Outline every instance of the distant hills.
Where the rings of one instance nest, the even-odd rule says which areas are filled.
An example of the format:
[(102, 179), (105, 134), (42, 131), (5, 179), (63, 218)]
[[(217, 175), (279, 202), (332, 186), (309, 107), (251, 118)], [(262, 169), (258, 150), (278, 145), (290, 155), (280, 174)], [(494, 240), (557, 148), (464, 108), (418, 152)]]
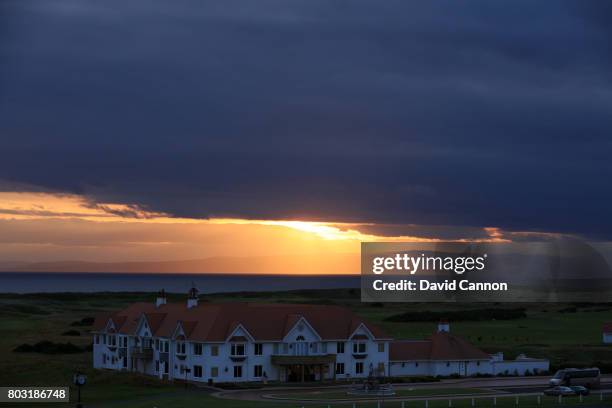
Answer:
[(114, 273), (118, 272), (137, 273), (249, 273), (284, 274), (292, 273), (301, 274), (355, 274), (360, 272), (360, 258), (358, 254), (339, 254), (337, 255), (297, 255), (275, 256), (239, 257), (213, 257), (201, 259), (170, 261), (116, 262), (96, 262), (74, 261), (46, 262), (14, 262), (0, 263), (0, 271), (22, 272), (105, 272)]

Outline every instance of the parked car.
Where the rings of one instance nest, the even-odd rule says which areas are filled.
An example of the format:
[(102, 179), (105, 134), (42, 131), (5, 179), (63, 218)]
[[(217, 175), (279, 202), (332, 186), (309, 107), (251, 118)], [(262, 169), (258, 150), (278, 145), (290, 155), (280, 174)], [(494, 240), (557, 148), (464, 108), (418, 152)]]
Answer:
[(574, 392), (577, 395), (581, 395), (585, 396), (589, 395), (590, 391), (588, 388), (581, 386), (572, 386), (568, 387), (571, 388)]
[(573, 389), (572, 391), (572, 388), (564, 386), (558, 386), (551, 388), (547, 389), (544, 391), (544, 395), (551, 396), (573, 396), (577, 395)]

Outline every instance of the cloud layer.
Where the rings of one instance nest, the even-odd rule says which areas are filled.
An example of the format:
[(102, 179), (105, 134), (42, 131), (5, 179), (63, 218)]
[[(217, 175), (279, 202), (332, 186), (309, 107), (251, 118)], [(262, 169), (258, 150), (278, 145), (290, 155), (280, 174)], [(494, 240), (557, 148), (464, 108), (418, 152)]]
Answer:
[(3, 1), (0, 43), (0, 178), (54, 191), (84, 194), (94, 203), (121, 203), (181, 217), (230, 217), (264, 219), (304, 219), (375, 223), (464, 226), (577, 233), (592, 237), (610, 238), (612, 219), (609, 215), (612, 139), (612, 59), (608, 42), (612, 33), (612, 7), (604, 2), (556, 1), (497, 3), (339, 1), (123, 1), (61, 0), (55, 2)]

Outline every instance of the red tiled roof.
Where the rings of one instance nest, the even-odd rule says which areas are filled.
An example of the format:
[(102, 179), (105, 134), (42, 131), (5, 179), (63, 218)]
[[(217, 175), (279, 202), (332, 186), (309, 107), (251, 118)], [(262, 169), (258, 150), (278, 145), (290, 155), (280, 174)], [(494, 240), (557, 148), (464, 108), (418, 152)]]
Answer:
[(431, 360), (447, 360), (468, 359), (472, 360), (483, 359), (490, 359), (490, 355), (474, 346), (470, 343), (463, 339), (446, 332), (437, 332), (432, 335), (431, 340), (432, 341), (431, 356)]
[(431, 341), (426, 340), (424, 341), (395, 341), (390, 343), (389, 357), (391, 361), (405, 361), (428, 360), (431, 353)]
[(436, 332), (428, 340), (420, 341), (395, 341), (390, 344), (390, 361), (396, 361), (427, 360), (485, 360), (491, 359), (489, 355), (463, 339), (446, 332)]
[(191, 321), (181, 321), (181, 325), (185, 334), (185, 335), (188, 339), (194, 329), (197, 325), (197, 322)]
[(106, 326), (108, 322), (108, 320), (112, 317), (114, 313), (110, 312), (102, 312), (96, 314), (92, 328), (93, 331), (99, 331), (103, 330)]
[[(112, 318), (122, 316), (125, 321), (118, 332), (125, 334), (133, 334), (136, 330), (140, 316), (144, 313), (155, 336), (172, 337), (178, 321), (192, 322), (191, 332), (187, 337), (191, 340), (217, 342), (224, 342), (240, 324), (247, 332), (257, 340), (282, 340), (286, 334), (302, 316), (324, 340), (348, 339), (359, 325), (364, 324), (375, 338), (384, 339), (389, 338), (382, 330), (355, 315), (349, 309), (337, 306), (325, 305), (277, 304), (243, 303), (204, 303), (189, 309), (182, 303), (170, 303), (157, 307), (152, 303), (135, 303), (123, 310), (112, 314)], [(95, 321), (94, 331), (101, 331), (106, 326)]]
[(612, 322), (608, 322), (603, 325), (603, 333), (612, 333)]

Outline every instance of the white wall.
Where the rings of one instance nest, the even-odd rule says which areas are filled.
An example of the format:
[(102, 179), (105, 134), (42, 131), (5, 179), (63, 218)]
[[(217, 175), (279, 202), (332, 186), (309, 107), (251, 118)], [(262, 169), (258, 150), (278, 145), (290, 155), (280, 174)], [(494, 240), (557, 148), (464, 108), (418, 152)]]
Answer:
[(534, 374), (536, 370), (542, 372), (549, 370), (549, 360), (531, 359), (518, 359), (516, 360), (496, 361), (492, 363), (494, 375), (502, 375), (506, 374), (513, 375), (517, 374), (520, 375), (524, 375), (528, 371), (533, 374)]
[(406, 361), (402, 362), (390, 362), (390, 376), (427, 376), (431, 375), (432, 369), (429, 361)]

